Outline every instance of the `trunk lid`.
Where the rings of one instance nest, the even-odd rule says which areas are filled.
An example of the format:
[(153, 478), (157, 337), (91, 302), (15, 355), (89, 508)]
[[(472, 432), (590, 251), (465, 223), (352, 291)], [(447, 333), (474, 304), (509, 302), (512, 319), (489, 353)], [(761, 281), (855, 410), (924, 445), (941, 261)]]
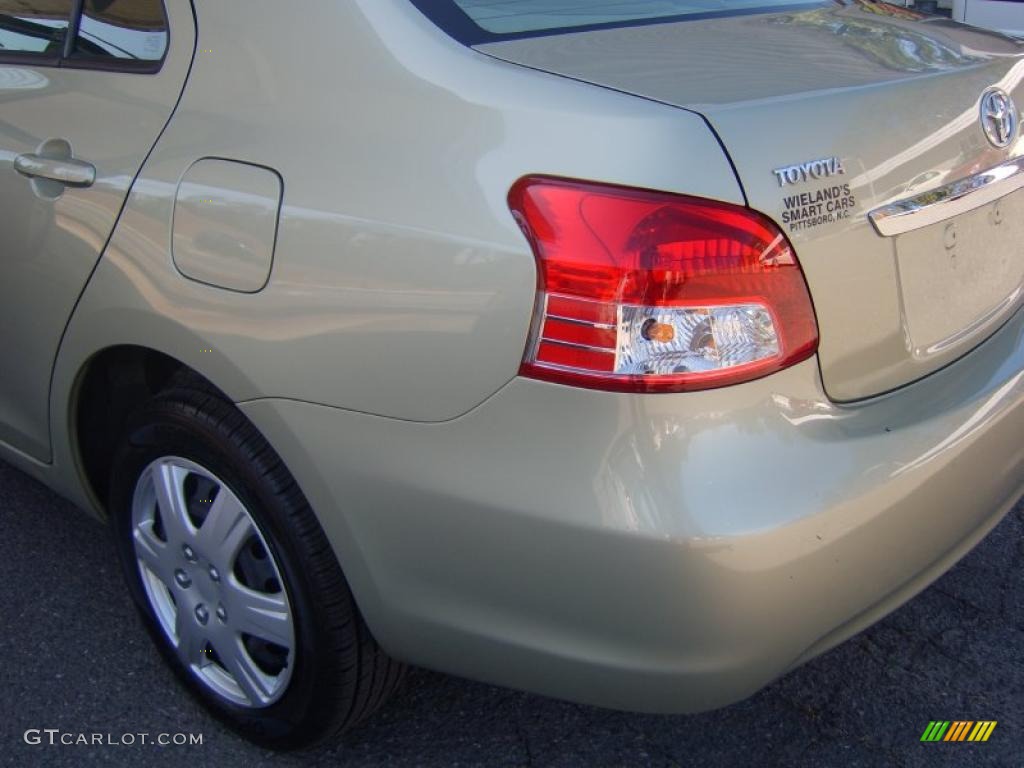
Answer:
[(936, 189), (1024, 154), (1024, 140), (999, 150), (988, 141), (981, 125), (979, 103), (985, 90), (996, 85), (1024, 106), (1024, 45), (1001, 36), (891, 6), (864, 1), (848, 5), (832, 4), (782, 13), (765, 13), (605, 29), (478, 45), (478, 50), (500, 59), (649, 98), (700, 113), (718, 134), (734, 165), (750, 206), (773, 217), (793, 241), (808, 281), (819, 322), (821, 368), (826, 389), (835, 400), (848, 401), (876, 395), (919, 379), (966, 353), (994, 331), (1019, 307), (1024, 283), (1024, 190), (947, 220), (895, 236), (881, 236), (871, 224), (868, 213), (887, 204)]

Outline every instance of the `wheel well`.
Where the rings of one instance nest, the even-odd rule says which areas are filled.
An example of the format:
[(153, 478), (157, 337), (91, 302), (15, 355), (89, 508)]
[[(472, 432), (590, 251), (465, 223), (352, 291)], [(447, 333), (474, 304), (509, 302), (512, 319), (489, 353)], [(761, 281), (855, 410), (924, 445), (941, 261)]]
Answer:
[(107, 349), (93, 357), (86, 366), (77, 390), (72, 415), (76, 449), (82, 470), (91, 491), (105, 510), (107, 502), (110, 476), (114, 454), (130, 414), (141, 404), (182, 377), (204, 380), (199, 374), (178, 360), (150, 349), (132, 346), (121, 346)]

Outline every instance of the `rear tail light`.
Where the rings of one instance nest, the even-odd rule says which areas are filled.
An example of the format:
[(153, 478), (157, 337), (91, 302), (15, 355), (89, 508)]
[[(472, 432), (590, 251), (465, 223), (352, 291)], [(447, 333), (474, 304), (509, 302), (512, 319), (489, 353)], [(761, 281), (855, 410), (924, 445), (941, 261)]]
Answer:
[(697, 198), (543, 177), (526, 177), (515, 184), (509, 195), (510, 207), (531, 242), (539, 267), (537, 311), (521, 373), (525, 376), (598, 389), (640, 392), (687, 391), (728, 385), (764, 376), (808, 358), (816, 351), (818, 337), (813, 308), (799, 264), (784, 234), (768, 218), (747, 208)]

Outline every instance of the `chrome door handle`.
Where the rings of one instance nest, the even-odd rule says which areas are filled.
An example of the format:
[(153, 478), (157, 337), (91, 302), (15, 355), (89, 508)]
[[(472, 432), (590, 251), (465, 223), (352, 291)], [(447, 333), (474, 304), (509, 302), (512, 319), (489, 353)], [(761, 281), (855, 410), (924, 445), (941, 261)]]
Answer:
[(71, 187), (90, 187), (96, 180), (96, 170), (94, 166), (86, 162), (73, 159), (55, 159), (33, 154), (22, 154), (14, 159), (14, 169), (26, 177), (44, 179), (56, 182)]

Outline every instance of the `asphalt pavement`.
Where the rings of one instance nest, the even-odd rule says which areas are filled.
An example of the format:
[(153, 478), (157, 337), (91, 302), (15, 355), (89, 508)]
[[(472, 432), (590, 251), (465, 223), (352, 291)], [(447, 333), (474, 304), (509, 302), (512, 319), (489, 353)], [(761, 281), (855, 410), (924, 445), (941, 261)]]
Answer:
[[(1023, 766), (1024, 754), (1024, 502), (1020, 503), (980, 546), (927, 591), (877, 625), (779, 681), (747, 701), (709, 714), (673, 717), (628, 714), (567, 703), (415, 669), (400, 693), (376, 718), (328, 750), (302, 755), (275, 755), (247, 744), (212, 720), (180, 689), (153, 649), (124, 590), (107, 530), (20, 472), (0, 464), (0, 766), (262, 766), (721, 766)], [(929, 720), (997, 720), (987, 743), (919, 742)], [(159, 746), (163, 734), (202, 738), (202, 744)], [(59, 743), (94, 739), (94, 733), (107, 744)]]

